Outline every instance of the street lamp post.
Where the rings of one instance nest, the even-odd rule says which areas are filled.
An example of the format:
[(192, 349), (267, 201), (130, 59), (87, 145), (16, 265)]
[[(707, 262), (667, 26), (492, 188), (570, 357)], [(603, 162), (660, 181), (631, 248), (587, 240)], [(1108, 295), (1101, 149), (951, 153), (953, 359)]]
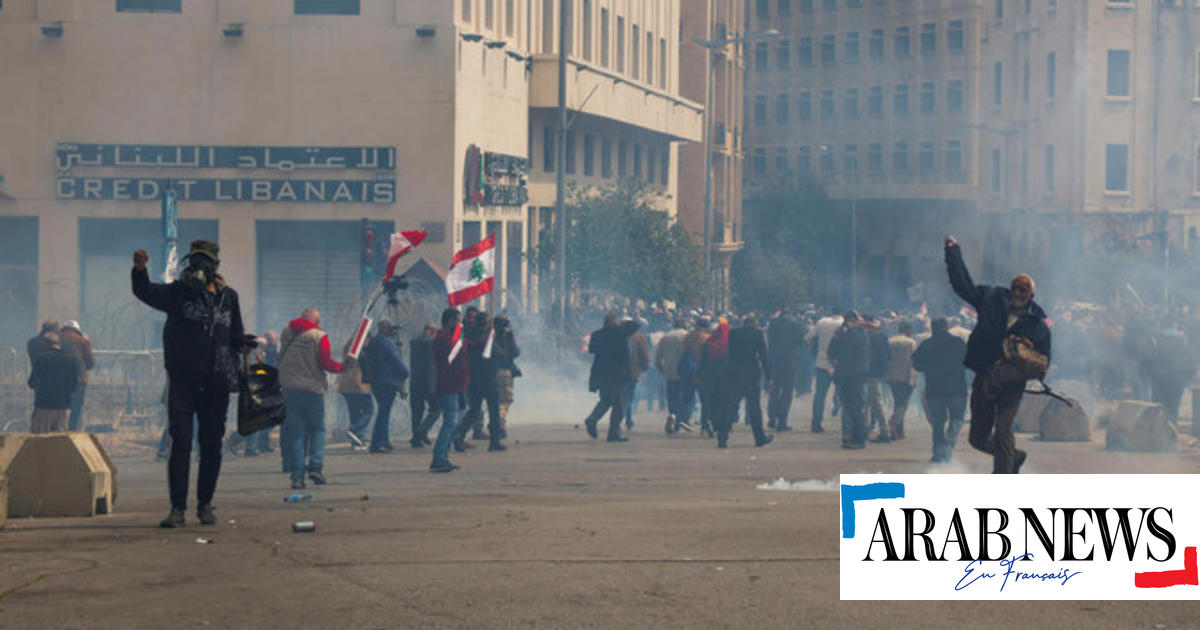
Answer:
[(705, 48), (708, 65), (705, 108), (704, 161), (705, 192), (704, 201), (704, 247), (705, 293), (706, 306), (711, 309), (715, 307), (715, 291), (713, 277), (712, 254), (713, 228), (712, 189), (712, 150), (714, 79), (716, 63), (715, 56), (717, 52), (732, 44), (740, 44), (748, 41), (777, 37), (780, 33), (773, 28), (764, 31), (738, 37), (706, 40), (694, 37), (693, 42)]

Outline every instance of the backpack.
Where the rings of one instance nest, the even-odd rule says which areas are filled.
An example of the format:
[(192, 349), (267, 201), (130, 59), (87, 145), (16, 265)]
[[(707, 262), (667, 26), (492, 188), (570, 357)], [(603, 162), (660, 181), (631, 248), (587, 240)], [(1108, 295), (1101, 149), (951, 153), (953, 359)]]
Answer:
[(681, 354), (676, 367), (678, 375), (681, 381), (691, 382), (697, 376), (698, 368), (695, 359), (690, 351), (685, 349)]

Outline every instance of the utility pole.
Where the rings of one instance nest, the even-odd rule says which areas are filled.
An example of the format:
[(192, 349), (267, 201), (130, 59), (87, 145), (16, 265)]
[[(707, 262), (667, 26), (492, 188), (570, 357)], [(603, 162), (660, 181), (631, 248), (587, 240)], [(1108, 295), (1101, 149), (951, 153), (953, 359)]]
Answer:
[(559, 0), (558, 100), (557, 108), (556, 177), (556, 215), (558, 238), (557, 258), (558, 272), (558, 310), (559, 324), (566, 330), (567, 287), (568, 281), (566, 250), (567, 231), (567, 220), (565, 208), (565, 151), (567, 128), (567, 110), (566, 106), (567, 94), (566, 84), (567, 70), (567, 32), (568, 28), (567, 11), (568, 0)]

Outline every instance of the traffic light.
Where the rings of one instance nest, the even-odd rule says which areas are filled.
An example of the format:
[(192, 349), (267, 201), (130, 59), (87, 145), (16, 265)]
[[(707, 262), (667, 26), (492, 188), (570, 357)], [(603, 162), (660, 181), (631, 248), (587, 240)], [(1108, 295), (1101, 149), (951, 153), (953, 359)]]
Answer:
[(376, 232), (368, 219), (362, 218), (360, 255), (362, 276), (362, 286), (366, 291), (378, 281), (378, 241)]

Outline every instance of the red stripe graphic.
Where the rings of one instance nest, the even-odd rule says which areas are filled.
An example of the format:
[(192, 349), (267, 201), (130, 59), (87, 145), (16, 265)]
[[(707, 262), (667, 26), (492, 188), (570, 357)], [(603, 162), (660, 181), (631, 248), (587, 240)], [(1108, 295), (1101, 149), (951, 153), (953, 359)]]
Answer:
[(453, 258), (451, 266), (453, 266), (464, 260), (468, 260), (477, 257), (486, 251), (494, 248), (495, 242), (495, 234), (493, 233), (483, 240), (456, 253)]
[(494, 277), (489, 277), (477, 285), (462, 290), (449, 295), (449, 301), (451, 306), (456, 306), (473, 300), (492, 291), (494, 286)]
[(1141, 572), (1135, 573), (1135, 588), (1164, 588), (1172, 586), (1190, 585), (1195, 586), (1200, 585), (1200, 572), (1198, 572), (1197, 553), (1197, 547), (1186, 547), (1184, 551), (1184, 569), (1155, 572)]

